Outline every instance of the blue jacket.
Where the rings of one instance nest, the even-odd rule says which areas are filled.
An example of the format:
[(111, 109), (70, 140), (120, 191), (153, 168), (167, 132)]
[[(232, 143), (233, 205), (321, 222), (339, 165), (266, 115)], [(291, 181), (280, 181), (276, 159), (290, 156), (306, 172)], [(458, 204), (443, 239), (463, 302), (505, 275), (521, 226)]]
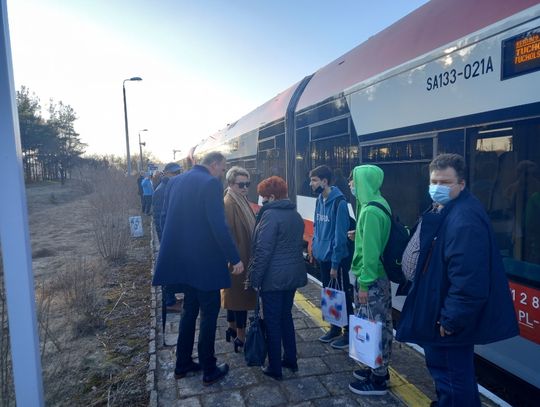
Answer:
[(143, 192), (143, 196), (152, 196), (153, 194), (153, 188), (152, 181), (148, 178), (144, 178), (141, 182), (141, 184)]
[(166, 185), (163, 208), (166, 213), (159, 253), (156, 262), (153, 285), (185, 284), (203, 291), (210, 291), (230, 287), (230, 277), (227, 262), (235, 264), (241, 260), (225, 220), (222, 183), (212, 176), (204, 166), (196, 165), (189, 171), (173, 178)]
[(345, 197), (338, 188), (332, 186), (331, 191), (325, 202), (321, 193), (319, 195), (316, 202), (314, 222), (314, 233), (312, 243), (312, 252), (315, 259), (321, 262), (331, 262), (334, 269), (338, 269), (341, 261), (348, 256), (347, 233), (349, 226), (349, 214), (347, 202), (343, 198), (338, 204), (337, 212), (335, 206), (335, 200), (340, 196)]
[[(509, 338), (518, 334), (517, 322), (508, 283), (499, 251), (495, 241), (490, 221), (480, 202), (465, 189), (458, 197), (449, 202), (440, 213), (426, 212), (422, 217), (420, 236), (420, 252), (414, 280), (404, 305), (397, 330), (396, 339), (402, 342), (413, 342), (422, 345), (457, 345), (485, 344)], [(452, 334), (441, 338), (439, 331), (439, 323)]]
[(271, 202), (262, 207), (258, 214), (253, 238), (252, 259), (249, 266), (249, 276), (252, 287), (259, 288), (263, 291), (276, 291), (293, 290), (307, 284), (307, 278), (306, 265), (302, 255), (304, 224), (302, 219), (296, 210), (295, 204), (286, 199)]

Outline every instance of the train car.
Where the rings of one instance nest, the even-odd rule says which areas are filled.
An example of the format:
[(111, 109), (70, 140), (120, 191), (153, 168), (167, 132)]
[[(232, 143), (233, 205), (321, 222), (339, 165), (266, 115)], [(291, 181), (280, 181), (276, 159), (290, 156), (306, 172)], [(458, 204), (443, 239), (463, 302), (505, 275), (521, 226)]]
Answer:
[[(196, 150), (197, 156), (211, 150), (223, 151), (231, 165), (241, 165), (251, 172), (254, 184), (271, 175), (280, 175), (288, 181), (290, 193), (306, 223), (305, 240), (309, 242), (312, 234), (315, 200), (310, 191), (308, 173), (315, 166), (326, 164), (346, 177), (354, 166), (364, 163), (379, 164), (386, 174), (382, 192), (402, 222), (412, 225), (430, 202), (427, 192), (429, 162), (439, 153), (458, 153), (465, 156), (469, 170), (467, 186), (483, 203), (493, 225), (509, 279), (521, 333), (519, 337), (476, 348), (477, 354), (540, 389), (540, 270), (540, 2), (536, 0), (432, 0), (336, 60), (298, 82), (255, 110), (200, 143)], [(403, 302), (402, 297), (395, 297), (393, 304), (399, 311)], [(250, 199), (257, 204), (256, 189), (251, 187)]]

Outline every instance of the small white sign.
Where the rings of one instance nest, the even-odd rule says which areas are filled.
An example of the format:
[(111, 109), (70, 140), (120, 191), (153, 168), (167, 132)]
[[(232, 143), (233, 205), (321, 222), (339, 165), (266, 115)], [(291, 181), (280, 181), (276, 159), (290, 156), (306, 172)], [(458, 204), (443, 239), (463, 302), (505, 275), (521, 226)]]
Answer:
[(130, 228), (132, 237), (142, 237), (143, 235), (143, 227), (142, 220), (141, 216), (131, 216), (133, 217), (129, 217)]

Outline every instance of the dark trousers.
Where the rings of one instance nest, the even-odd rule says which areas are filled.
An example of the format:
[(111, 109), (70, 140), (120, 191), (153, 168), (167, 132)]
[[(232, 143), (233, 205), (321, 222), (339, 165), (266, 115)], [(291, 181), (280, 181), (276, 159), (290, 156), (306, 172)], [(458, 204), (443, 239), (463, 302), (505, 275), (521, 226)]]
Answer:
[[(337, 280), (341, 288), (345, 293), (346, 304), (347, 314), (351, 316), (354, 312), (352, 305), (353, 301), (353, 288), (350, 282), (349, 278), (350, 260), (344, 259), (340, 264), (337, 275)], [(319, 262), (319, 267), (321, 272), (321, 276), (323, 287), (327, 287), (330, 281), (330, 271), (332, 266), (332, 262)], [(332, 325), (332, 330), (341, 330), (341, 328), (337, 326)], [(348, 325), (343, 327), (346, 333), (348, 330)]]
[(217, 319), (220, 308), (220, 291), (202, 291), (189, 286), (183, 286), (184, 290), (184, 302), (177, 344), (177, 352), (176, 371), (181, 372), (186, 370), (192, 360), (196, 321), (200, 310), (201, 315), (200, 319), (198, 343), (198, 358), (203, 370), (204, 374), (210, 374), (216, 369), (216, 361), (214, 347), (215, 340)]
[(247, 311), (237, 311), (227, 310), (227, 322), (235, 322), (237, 328), (242, 329), (246, 327), (247, 317)]
[(426, 364), (435, 383), (438, 400), (438, 407), (460, 406), (461, 407), (478, 407), (481, 405), (475, 376), (474, 361), (474, 348), (472, 344), (467, 346), (424, 346)]
[(142, 212), (145, 214), (149, 215), (151, 214), (152, 196), (150, 195), (143, 195), (143, 205)]
[(266, 329), (268, 348), (269, 369), (274, 373), (278, 375), (282, 375), (282, 367), (281, 363), (282, 359), (281, 347), (283, 343), (283, 360), (292, 363), (296, 363), (297, 359), (295, 332), (292, 316), (292, 309), (295, 292), (297, 290), (289, 290), (285, 291), (273, 291), (261, 292), (262, 302), (263, 306), (264, 322)]

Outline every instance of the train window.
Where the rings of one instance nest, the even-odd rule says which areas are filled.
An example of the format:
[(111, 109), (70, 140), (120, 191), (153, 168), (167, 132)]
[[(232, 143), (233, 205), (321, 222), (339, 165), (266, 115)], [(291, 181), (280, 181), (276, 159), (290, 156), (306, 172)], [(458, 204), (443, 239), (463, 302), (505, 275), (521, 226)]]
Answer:
[(404, 224), (410, 227), (414, 226), (420, 214), (431, 204), (431, 200), (428, 194), (429, 176), (429, 162), (424, 162), (381, 163), (377, 164), (384, 172), (384, 181), (381, 189), (381, 193), (391, 206), (394, 215), (398, 217)]
[(498, 245), (501, 251), (507, 272), (513, 280), (525, 282), (540, 289), (540, 119), (505, 123), (501, 125), (480, 127), (467, 130), (469, 176), (469, 187), (472, 192), (484, 205), (492, 223)]
[(349, 118), (347, 117), (319, 125), (311, 127), (311, 141), (315, 140), (328, 137), (333, 137), (346, 134), (349, 134)]
[(362, 147), (362, 163), (373, 163), (396, 162), (410, 161), (427, 160), (431, 160), (433, 156), (433, 138), (429, 138), (417, 139), (398, 142), (387, 143), (365, 146)]
[(311, 166), (307, 171), (320, 165), (328, 165), (337, 175), (336, 180), (341, 180), (335, 183), (342, 191), (349, 202), (351, 201), (350, 191), (347, 185), (346, 179), (354, 166), (357, 165), (357, 146), (351, 144), (351, 138), (348, 134), (344, 136), (336, 137), (312, 141), (310, 150)]
[(259, 140), (263, 139), (280, 134), (285, 132), (285, 127), (284, 120), (281, 119), (278, 123), (270, 125), (261, 129), (259, 132)]
[(259, 142), (259, 143), (258, 147), (259, 151), (270, 150), (275, 148), (275, 139), (273, 138), (266, 140)]
[(305, 127), (297, 130), (296, 135), (295, 173), (296, 179), (297, 195), (312, 196), (312, 191), (309, 185), (309, 172), (311, 169), (310, 148), (309, 141), (309, 128)]
[(456, 129), (458, 130), (453, 130), (441, 132), (438, 133), (437, 138), (437, 154), (449, 153), (453, 153), (457, 154), (464, 155), (464, 145), (465, 129)]

